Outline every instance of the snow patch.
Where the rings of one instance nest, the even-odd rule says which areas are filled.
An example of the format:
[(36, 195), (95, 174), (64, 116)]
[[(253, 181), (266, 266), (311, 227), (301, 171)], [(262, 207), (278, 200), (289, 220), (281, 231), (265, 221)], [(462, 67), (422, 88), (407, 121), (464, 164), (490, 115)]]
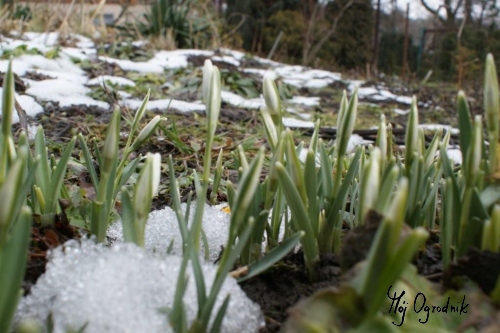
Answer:
[[(52, 251), (45, 273), (31, 290), (31, 294), (21, 300), (16, 317), (16, 323), (25, 318), (32, 318), (45, 324), (48, 316), (52, 312), (55, 333), (66, 332), (68, 328), (78, 329), (87, 323), (86, 332), (173, 332), (168, 322), (167, 315), (161, 310), (172, 307), (182, 258), (175, 256), (155, 256), (132, 244), (116, 244), (110, 247), (95, 244), (93, 240), (82, 239), (81, 241), (72, 240)], [(256, 332), (263, 324), (263, 318), (259, 306), (249, 300), (233, 278), (227, 276), (212, 312), (212, 322), (226, 295), (231, 295), (230, 301), (222, 326), (221, 332)], [(198, 310), (196, 287), (192, 269), (187, 269), (188, 281), (184, 301), (187, 320), (190, 324), (194, 319)], [(210, 290), (217, 268), (214, 264), (201, 263), (207, 289)]]

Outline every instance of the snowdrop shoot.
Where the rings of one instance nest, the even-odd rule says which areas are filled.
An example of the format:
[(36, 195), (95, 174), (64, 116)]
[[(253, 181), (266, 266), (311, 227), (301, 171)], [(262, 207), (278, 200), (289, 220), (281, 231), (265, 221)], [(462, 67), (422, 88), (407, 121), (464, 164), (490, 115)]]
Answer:
[(137, 137), (134, 141), (131, 147), (131, 150), (134, 151), (147, 141), (146, 140), (154, 133), (154, 131), (160, 122), (166, 120), (166, 118), (157, 115), (143, 128)]
[(490, 175), (500, 173), (500, 166), (498, 161), (499, 159), (497, 148), (500, 134), (499, 123), (500, 102), (499, 99), (499, 87), (496, 68), (492, 54), (487, 55), (485, 70), (485, 80), (483, 96), (484, 100), (484, 107), (486, 120), (486, 124), (489, 142), (489, 161)]
[(274, 122), (275, 126), (281, 127), (281, 120), (282, 106), (280, 96), (276, 85), (272, 78), (272, 73), (266, 73), (263, 79), (263, 93), (266, 106), (269, 113)]
[(131, 191), (126, 186), (122, 187), (122, 221), (124, 237), (125, 241), (134, 243), (139, 246), (144, 247), (145, 239), (145, 228), (151, 207), (153, 197), (157, 194), (160, 182), (161, 168), (161, 155), (158, 153), (148, 153), (141, 171), (132, 197)]
[(153, 171), (152, 180), (152, 196), (156, 196), (158, 192), (160, 182), (161, 172), (161, 156), (158, 152), (153, 154), (149, 153), (148, 154), (147, 158), (152, 160), (152, 167)]
[(35, 169), (38, 160), (31, 161), (26, 135), (24, 131), (20, 134), (18, 151), (9, 144), (12, 140), (12, 114), (14, 94), (14, 78), (10, 61), (4, 78), (2, 128), (0, 132), (0, 200), (2, 207), (0, 211), (0, 285), (0, 332), (9, 332), (11, 323), (21, 294), (20, 290), (23, 279), (29, 243), (31, 239), (30, 234), (32, 222), (32, 211), (26, 204), (26, 195), (33, 179), (33, 173), (27, 173), (27, 164), (32, 163)]
[(360, 215), (358, 223), (363, 224), (366, 218), (368, 211), (374, 207), (378, 196), (382, 194), (379, 193), (380, 183), (380, 168), (381, 152), (380, 148), (376, 147), (372, 150), (369, 161), (364, 166), (365, 169), (363, 173), (361, 181), (360, 202)]
[(212, 75), (214, 70), (214, 67), (212, 63), (209, 59), (205, 59), (204, 66), (202, 70), (203, 77), (202, 86), (203, 102), (207, 105), (208, 101), (208, 97), (210, 84)]

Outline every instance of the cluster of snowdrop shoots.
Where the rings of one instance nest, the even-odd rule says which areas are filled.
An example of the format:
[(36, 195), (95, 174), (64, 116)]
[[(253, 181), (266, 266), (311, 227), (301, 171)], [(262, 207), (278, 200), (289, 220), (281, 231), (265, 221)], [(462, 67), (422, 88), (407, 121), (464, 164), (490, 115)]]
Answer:
[[(183, 242), (177, 221), (178, 216), (169, 208), (151, 213), (144, 235), (135, 231), (138, 237), (145, 238), (136, 244), (145, 244), (145, 249), (122, 241), (127, 238), (120, 221), (110, 227), (109, 236), (115, 243), (103, 244), (104, 237), (100, 223), (107, 220), (100, 221), (97, 229), (93, 219), (91, 230), (98, 238), (72, 240), (52, 251), (44, 274), (32, 289), (30, 294), (21, 300), (15, 320), (18, 324), (27, 319), (35, 320), (43, 327), (52, 326), (50, 332), (62, 332), (84, 329), (89, 332), (173, 332), (169, 314), (179, 310), (178, 279), (186, 280), (182, 295), (182, 310), (189, 328), (207, 308), (199, 309), (200, 301), (199, 280), (195, 279), (193, 269), (186, 269), (181, 246)], [(210, 307), (225, 309), (222, 321), (213, 311), (203, 318), (204, 324), (223, 332), (256, 332), (263, 324), (263, 318), (259, 307), (247, 298), (234, 279), (222, 275), (209, 259), (215, 259), (216, 250), (228, 241), (228, 215), (215, 208), (198, 206), (198, 211), (203, 211), (204, 220), (195, 214), (192, 221), (181, 222), (196, 230), (201, 223), (209, 244), (208, 253), (198, 253), (208, 260), (195, 265), (196, 275), (204, 280), (205, 288), (214, 290), (210, 297)], [(137, 203), (137, 188), (145, 190), (140, 184), (149, 184), (153, 196), (159, 186), (159, 163), (153, 163), (157, 166), (146, 182), (140, 183), (146, 167), (142, 168), (134, 196), (134, 205), (128, 198), (131, 210), (148, 211), (150, 204)], [(210, 149), (220, 107), (220, 99), (204, 97), (207, 107), (208, 128), (211, 132), (206, 146)], [(117, 142), (113, 135), (117, 130), (119, 114), (115, 109), (106, 140), (103, 155), (110, 161), (117, 158), (117, 150), (109, 149)], [(220, 90), (220, 85), (215, 85), (215, 74), (204, 75), (203, 92), (207, 96), (205, 78), (211, 78), (210, 97)], [(130, 215), (122, 211), (124, 229), (130, 228)], [(204, 172), (204, 184), (208, 184), (210, 164), (205, 161)], [(199, 198), (205, 198), (208, 185), (203, 185), (204, 190), (197, 193)], [(122, 189), (122, 199), (127, 198), (128, 189)], [(101, 182), (107, 184), (104, 179), (107, 173), (101, 172)], [(213, 69), (209, 60), (204, 69)], [(93, 218), (95, 205), (96, 200), (92, 205)], [(197, 201), (199, 205), (204, 203), (202, 199)], [(140, 141), (142, 131), (136, 140)], [(185, 206), (177, 209), (187, 210)]]

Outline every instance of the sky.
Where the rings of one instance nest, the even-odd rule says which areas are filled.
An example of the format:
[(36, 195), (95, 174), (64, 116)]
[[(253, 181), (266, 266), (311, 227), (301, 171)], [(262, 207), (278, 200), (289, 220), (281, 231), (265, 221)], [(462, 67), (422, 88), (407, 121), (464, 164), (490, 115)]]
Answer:
[[(397, 6), (405, 12), (407, 3), (410, 3), (410, 19), (423, 18), (427, 17), (431, 14), (422, 6), (420, 0), (397, 0)], [(437, 8), (442, 1), (443, 0), (427, 0), (427, 2), (431, 8)], [(386, 2), (385, 7), (389, 10), (392, 8), (391, 5), (392, 0), (382, 0), (382, 2)]]

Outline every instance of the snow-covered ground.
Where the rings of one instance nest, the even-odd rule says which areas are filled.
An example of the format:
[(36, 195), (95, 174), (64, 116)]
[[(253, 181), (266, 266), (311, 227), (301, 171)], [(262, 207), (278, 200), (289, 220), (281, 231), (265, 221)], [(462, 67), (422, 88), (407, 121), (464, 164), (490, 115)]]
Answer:
[[(48, 313), (52, 313), (54, 328), (53, 333), (68, 333), (68, 329), (77, 330), (87, 324), (85, 332), (101, 333), (128, 332), (173, 332), (168, 322), (167, 311), (172, 308), (182, 257), (161, 253), (153, 254), (130, 243), (116, 244), (111, 247), (95, 244), (94, 240), (83, 239), (70, 241), (53, 251), (45, 273), (38, 281), (29, 295), (21, 300), (16, 318), (17, 323), (23, 318), (31, 318), (45, 324)], [(236, 332), (255, 333), (264, 323), (259, 306), (248, 299), (235, 280), (227, 276), (219, 294), (211, 317), (213, 321), (226, 296), (230, 294), (230, 301), (223, 322), (221, 332), (230, 333)], [(187, 289), (183, 299), (188, 322), (192, 322), (198, 310), (196, 286), (192, 271), (189, 267)], [(211, 287), (218, 267), (210, 263), (202, 263), (201, 267), (208, 292)]]
[[(217, 61), (225, 62), (233, 66), (240, 67), (242, 59), (246, 56), (243, 52), (221, 49), (222, 56), (211, 51), (193, 50), (157, 51), (148, 61), (134, 61), (101, 56), (97, 56), (96, 47), (91, 39), (78, 35), (74, 35), (75, 47), (58, 46), (58, 33), (28, 33), (17, 38), (3, 36), (0, 48), (2, 54), (21, 46), (38, 54), (24, 54), (13, 59), (13, 71), (20, 76), (28, 87), (24, 96), (18, 96), (20, 104), (31, 117), (44, 111), (40, 104), (47, 101), (58, 102), (60, 106), (81, 105), (97, 106), (105, 109), (111, 107), (108, 103), (88, 97), (91, 85), (102, 85), (107, 82), (118, 86), (135, 86), (135, 82), (127, 78), (114, 76), (99, 76), (91, 79), (73, 60), (81, 60), (97, 59), (102, 62), (115, 64), (125, 71), (141, 73), (164, 73), (165, 70), (188, 67), (188, 56), (202, 56)], [(293, 65), (287, 65), (257, 57), (253, 58), (265, 68), (239, 68), (243, 72), (252, 73), (262, 77), (267, 74), (295, 87), (322, 88), (342, 79), (341, 74)], [(204, 111), (204, 108), (200, 101), (183, 101), (166, 98), (150, 102), (147, 108), (165, 110), (169, 107), (182, 112)], [(411, 102), (410, 96), (397, 96), (386, 90), (378, 88), (364, 87), (359, 89), (359, 97), (368, 101), (393, 101), (405, 105)], [(252, 99), (247, 99), (231, 91), (222, 91), (222, 100), (231, 105), (243, 108), (258, 109), (265, 105), (262, 96)], [(320, 105), (321, 99), (316, 97), (295, 96), (287, 101), (290, 111), (296, 111), (293, 106), (313, 107)], [(120, 104), (132, 108), (138, 107), (142, 101), (138, 99), (130, 98), (129, 94), (119, 90)], [(23, 78), (29, 72), (46, 75), (49, 79), (39, 81)], [(364, 81), (345, 81), (349, 86), (350, 93), (358, 85), (363, 85)], [(6, 72), (8, 61), (0, 59), (0, 71)], [(43, 56), (52, 53), (55, 47), (60, 47), (56, 58)]]

